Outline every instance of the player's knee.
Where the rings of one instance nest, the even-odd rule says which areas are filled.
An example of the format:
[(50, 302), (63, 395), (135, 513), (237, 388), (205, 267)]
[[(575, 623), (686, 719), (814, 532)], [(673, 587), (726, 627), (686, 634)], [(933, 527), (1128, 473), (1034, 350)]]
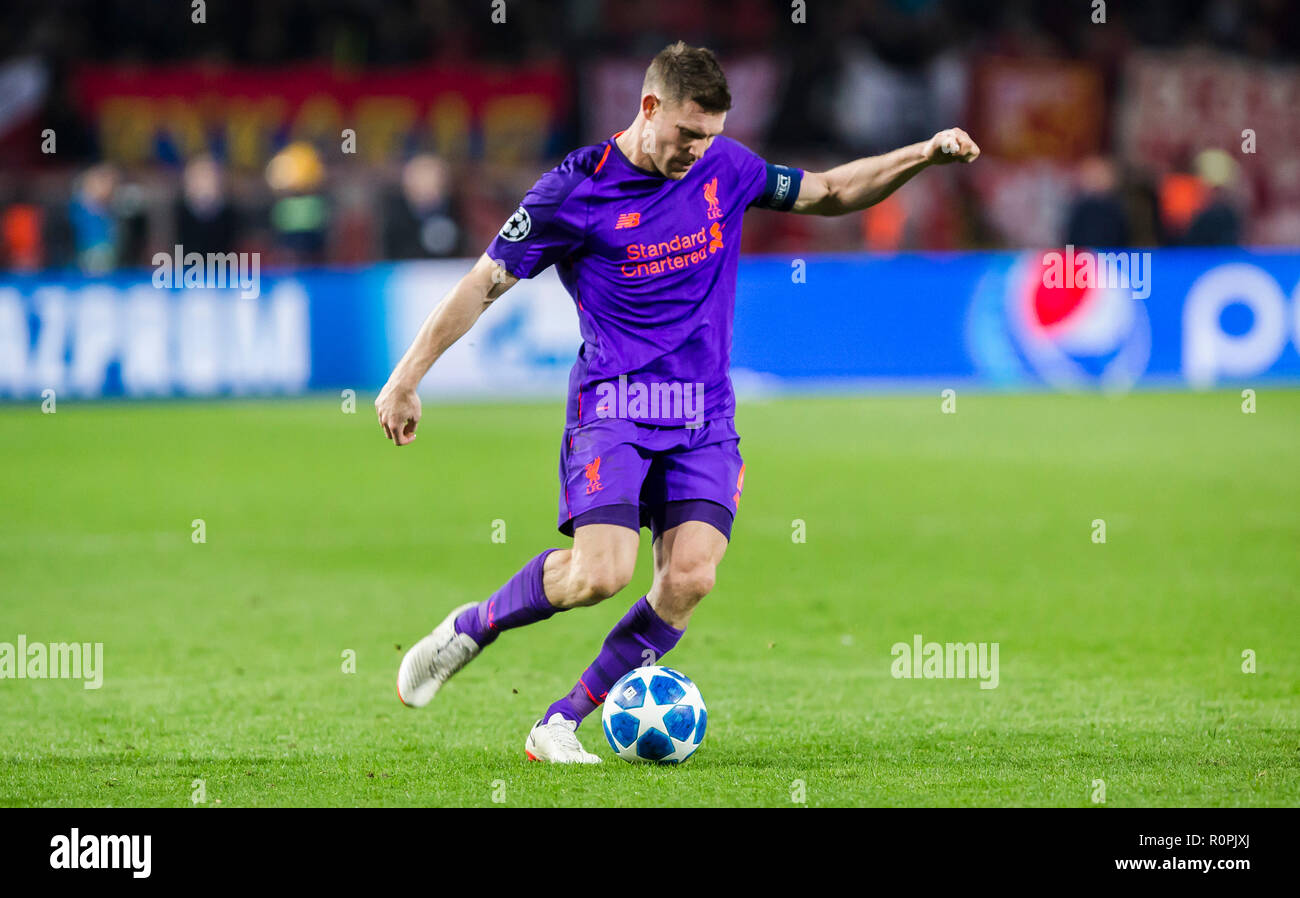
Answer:
[(705, 560), (696, 563), (672, 564), (664, 574), (663, 583), (664, 592), (673, 599), (681, 602), (694, 603), (706, 596), (714, 587), (716, 580), (716, 567)]
[(572, 596), (576, 604), (582, 605), (595, 604), (618, 593), (630, 582), (633, 573), (630, 566), (608, 562), (589, 566), (579, 566), (574, 572)]

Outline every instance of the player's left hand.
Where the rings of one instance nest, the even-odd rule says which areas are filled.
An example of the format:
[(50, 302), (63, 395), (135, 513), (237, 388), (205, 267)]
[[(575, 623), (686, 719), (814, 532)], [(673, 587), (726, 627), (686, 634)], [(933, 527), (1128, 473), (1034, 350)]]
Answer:
[(927, 162), (931, 164), (946, 164), (956, 161), (971, 163), (980, 155), (980, 149), (965, 131), (959, 128), (950, 128), (935, 134), (926, 145), (924, 155)]
[(377, 416), (386, 437), (399, 447), (413, 442), (416, 438), (416, 429), (422, 413), (421, 402), (415, 389), (397, 384), (390, 379), (375, 401)]

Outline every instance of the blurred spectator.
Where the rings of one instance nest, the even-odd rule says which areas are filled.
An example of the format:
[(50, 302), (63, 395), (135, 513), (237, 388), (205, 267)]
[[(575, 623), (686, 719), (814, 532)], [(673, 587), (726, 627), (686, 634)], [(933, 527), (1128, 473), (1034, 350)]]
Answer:
[(266, 168), (266, 180), (274, 195), (269, 217), (276, 247), (287, 257), (285, 261), (296, 263), (319, 263), (325, 260), (326, 237), (330, 221), (329, 201), (321, 189), (324, 181), (324, 167), (315, 149), (307, 142), (294, 142), (274, 156)]
[(0, 265), (13, 270), (35, 271), (45, 264), (44, 227), (44, 211), (34, 203), (19, 200), (4, 208), (0, 215)]
[(1175, 171), (1164, 174), (1159, 187), (1159, 205), (1162, 230), (1174, 241), (1182, 240), (1196, 215), (1204, 208), (1208, 200), (1207, 186), (1195, 175), (1185, 171)]
[(1165, 245), (1167, 241), (1160, 215), (1159, 196), (1150, 173), (1144, 170), (1130, 170), (1124, 177), (1124, 203), (1131, 230), (1130, 245), (1151, 247)]
[(148, 206), (144, 189), (133, 181), (124, 181), (119, 185), (112, 198), (113, 215), (118, 222), (118, 245), (117, 266), (130, 266), (146, 264), (145, 253), (148, 241)]
[(238, 240), (238, 217), (227, 197), (224, 173), (217, 162), (210, 156), (204, 155), (194, 159), (184, 168), (182, 194), (176, 205), (177, 237), (186, 252), (211, 253), (226, 253), (234, 250)]
[(461, 229), (457, 223), (459, 215), (451, 192), (448, 166), (431, 153), (413, 156), (403, 167), (400, 188), (387, 197), (383, 213), (383, 256), (392, 259), (435, 258), (454, 256), (462, 253), (464, 249)]
[(87, 169), (78, 179), (68, 209), (76, 261), (83, 271), (93, 274), (104, 273), (116, 267), (119, 257), (120, 226), (112, 206), (113, 197), (118, 185), (118, 174), (114, 167), (105, 162)]
[(1235, 160), (1223, 150), (1206, 150), (1199, 154), (1195, 163), (1197, 175), (1206, 188), (1205, 203), (1193, 219), (1182, 242), (1190, 246), (1234, 246), (1240, 242), (1242, 225), (1235, 194), (1239, 178), (1239, 168)]
[(1194, 172), (1171, 172), (1161, 181), (1160, 204), (1162, 221), (1173, 242), (1189, 246), (1235, 246), (1241, 241), (1242, 223), (1238, 206), (1239, 166), (1229, 154), (1221, 150), (1205, 150), (1198, 154), (1193, 164)]
[(1074, 201), (1068, 213), (1063, 242), (1080, 247), (1120, 247), (1129, 245), (1130, 234), (1125, 207), (1117, 191), (1117, 180), (1114, 164), (1106, 158), (1094, 157), (1084, 162), (1080, 170), (1081, 193)]

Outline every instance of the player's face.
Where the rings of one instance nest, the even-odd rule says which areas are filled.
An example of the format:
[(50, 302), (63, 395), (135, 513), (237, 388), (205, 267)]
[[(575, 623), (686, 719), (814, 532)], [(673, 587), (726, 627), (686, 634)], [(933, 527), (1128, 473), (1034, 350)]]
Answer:
[(675, 180), (683, 178), (723, 130), (726, 112), (711, 113), (703, 111), (696, 102), (689, 100), (682, 103), (662, 102), (656, 106), (648, 122), (652, 145), (645, 148), (658, 171), (667, 178)]

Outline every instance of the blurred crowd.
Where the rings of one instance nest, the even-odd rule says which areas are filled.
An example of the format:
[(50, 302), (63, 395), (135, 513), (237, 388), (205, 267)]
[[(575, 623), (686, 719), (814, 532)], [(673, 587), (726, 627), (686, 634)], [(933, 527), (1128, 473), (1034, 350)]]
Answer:
[[(682, 39), (730, 54), (748, 51), (798, 52), (804, 65), (833, 62), (825, 51), (851, 39), (869, 42), (890, 63), (912, 66), (955, 45), (1062, 55), (1091, 54), (1119, 41), (1159, 47), (1214, 46), (1262, 59), (1296, 59), (1300, 14), (1292, 0), (1144, 0), (1140, 3), (1057, 2), (1053, 0), (774, 0), (507, 0), (478, 7), (456, 0), (209, 0), (202, 28), (189, 28), (193, 4), (158, 0), (9, 0), (0, 11), (0, 53), (38, 53), (58, 58), (153, 62), (202, 59), (253, 64), (272, 64), (325, 58), (342, 63), (381, 65), (419, 62), (431, 58), (513, 61), (575, 59), (602, 53), (648, 57), (672, 40)], [(1107, 7), (1107, 21), (1122, 37), (1090, 28), (1098, 6)], [(785, 25), (801, 8), (807, 34), (792, 39)]]
[[(808, 1), (804, 26), (789, 28), (792, 4), (775, 0), (505, 0), (505, 22), (450, 0), (265, 0), (255, 3), (209, 3), (205, 25), (189, 28), (190, 5), (150, 0), (17, 0), (0, 10), (0, 60), (37, 59), (48, 83), (29, 127), (0, 144), (0, 268), (14, 270), (75, 266), (92, 273), (148, 264), (152, 254), (181, 243), (188, 252), (259, 251), (270, 265), (360, 264), (376, 260), (465, 256), (480, 252), (534, 178), (571, 148), (609, 135), (591, 94), (603, 60), (643, 62), (677, 37), (713, 47), (726, 59), (757, 60), (772, 85), (759, 115), (750, 110), (746, 142), (772, 160), (815, 169), (926, 137), (947, 124), (963, 124), (987, 149), (981, 175), (955, 166), (935, 172), (864, 214), (824, 221), (792, 216), (751, 216), (745, 246), (751, 252), (989, 248), (1070, 243), (1082, 246), (1222, 245), (1300, 242), (1300, 202), (1281, 206), (1222, 141), (1155, 166), (1124, 140), (1118, 100), (1124, 63), (1135, 51), (1206, 52), (1290, 71), (1300, 57), (1300, 4), (1286, 0), (1150, 0), (1125, 11), (1113, 2), (1105, 26), (1090, 21), (1097, 4), (966, 0)], [(363, 76), (368, 67), (489, 61), (501, 66), (554, 65), (570, 74), (572, 99), (545, 151), (502, 160), (472, 154), (449, 156), (417, 143), (386, 159), (340, 158), (336, 148), (286, 135), (259, 167), (236, 166), (217, 148), (129, 165), (107, 159), (97, 130), (75, 100), (71, 72), (86, 61), (126, 66), (175, 62), (233, 67), (322, 63)], [(1100, 140), (1086, 152), (1009, 153), (1001, 160), (996, 135), (979, 133), (974, 91), (976, 58), (1055, 60), (1097, 74)], [(60, 136), (57, 154), (6, 158), (17, 140), (35, 140), (47, 127)], [(1300, 162), (1280, 169), (1300, 179)]]
[[(188, 253), (260, 252), (269, 265), (310, 265), (396, 259), (440, 258), (474, 253), (465, 237), (451, 188), (449, 167), (436, 156), (421, 153), (406, 162), (392, 187), (362, 213), (339, 208), (335, 193), (327, 188), (320, 156), (307, 144), (292, 144), (274, 157), (261, 184), (233, 175), (210, 155), (197, 156), (183, 165), (174, 199), (166, 188), (148, 190), (109, 163), (96, 163), (72, 178), (68, 203), (34, 203), (21, 198), (0, 207), (0, 236), (4, 249), (4, 266), (13, 270), (76, 267), (88, 273), (105, 273), (121, 267), (146, 266), (153, 254), (181, 244)], [(165, 197), (163, 203), (150, 202), (149, 195)]]

